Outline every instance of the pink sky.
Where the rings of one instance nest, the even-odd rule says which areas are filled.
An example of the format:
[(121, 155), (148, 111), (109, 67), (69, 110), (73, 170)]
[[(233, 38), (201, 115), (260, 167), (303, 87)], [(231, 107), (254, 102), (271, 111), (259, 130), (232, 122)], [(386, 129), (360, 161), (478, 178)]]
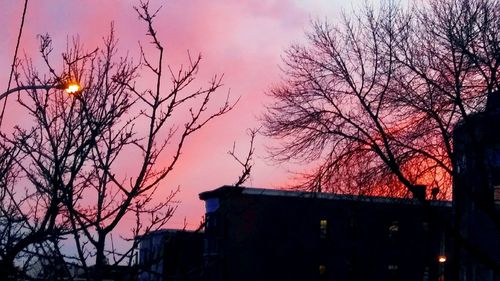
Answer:
[[(182, 227), (185, 217), (191, 229), (201, 221), (204, 210), (203, 202), (198, 199), (198, 193), (227, 184), (234, 184), (241, 170), (227, 153), (236, 141), (237, 148), (247, 149), (249, 140), (246, 129), (260, 127), (258, 117), (263, 113), (266, 100), (265, 91), (280, 80), (279, 66), (283, 52), (291, 43), (304, 41), (304, 33), (309, 27), (310, 19), (336, 19), (341, 9), (351, 10), (352, 4), (346, 0), (259, 0), (255, 1), (227, 0), (171, 0), (167, 1), (151, 1), (152, 8), (164, 5), (156, 22), (160, 38), (166, 47), (167, 63), (173, 66), (186, 62), (186, 51), (203, 56), (200, 81), (207, 81), (214, 74), (224, 74), (224, 91), (230, 90), (234, 99), (240, 97), (240, 102), (233, 111), (203, 129), (188, 142), (175, 172), (164, 183), (163, 190), (168, 191), (180, 185), (181, 191), (177, 198), (180, 202), (175, 216), (171, 219), (169, 227)], [(35, 35), (49, 33), (53, 38), (56, 52), (65, 48), (66, 38), (77, 34), (89, 49), (98, 45), (109, 30), (110, 23), (114, 21), (120, 49), (138, 58), (138, 41), (147, 42), (144, 25), (139, 21), (132, 8), (136, 1), (114, 0), (49, 0), (39, 1), (30, 1), (20, 51), (36, 57), (37, 40)], [(4, 67), (0, 73), (0, 92), (6, 88), (22, 7), (24, 1), (12, 1), (2, 0), (0, 12), (0, 61)], [(247, 186), (275, 188), (289, 180), (288, 168), (275, 166), (267, 160), (264, 145), (271, 141), (258, 135), (255, 161), (252, 176)], [(6, 125), (23, 122), (21, 113), (10, 111)]]

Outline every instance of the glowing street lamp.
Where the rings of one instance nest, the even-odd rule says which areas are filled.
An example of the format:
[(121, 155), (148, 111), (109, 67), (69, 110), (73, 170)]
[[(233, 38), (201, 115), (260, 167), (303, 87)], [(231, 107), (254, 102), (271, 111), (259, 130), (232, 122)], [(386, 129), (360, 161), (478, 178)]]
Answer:
[(0, 100), (1, 100), (5, 98), (12, 93), (25, 90), (47, 90), (56, 88), (57, 89), (61, 89), (65, 91), (67, 93), (73, 95), (77, 95), (81, 90), (81, 86), (76, 82), (68, 82), (70, 83), (51, 85), (36, 85), (22, 86), (14, 88), (11, 89), (5, 92), (0, 94)]
[(441, 255), (439, 256), (438, 257), (438, 262), (441, 263), (441, 264), (446, 262), (447, 261), (447, 257), (445, 255)]
[(67, 84), (64, 90), (67, 94), (71, 94), (74, 95), (81, 91), (81, 86), (79, 84), (75, 82), (72, 82)]

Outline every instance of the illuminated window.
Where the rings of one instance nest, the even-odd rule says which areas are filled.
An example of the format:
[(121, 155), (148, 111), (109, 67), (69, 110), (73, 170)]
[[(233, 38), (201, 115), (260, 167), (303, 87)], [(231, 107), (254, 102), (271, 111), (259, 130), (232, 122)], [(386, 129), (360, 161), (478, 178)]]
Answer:
[(394, 237), (399, 231), (399, 222), (397, 221), (393, 221), (389, 227), (388, 229), (389, 231), (389, 237)]
[(500, 185), (496, 185), (494, 186), (493, 187), (493, 193), (494, 199), (494, 203), (500, 205)]
[[(491, 179), (491, 183), (493, 190), (493, 201), (495, 205), (500, 205), (500, 167), (497, 166), (492, 169)], [(499, 153), (493, 153), (496, 157), (495, 161), (497, 165), (500, 164), (500, 155), (497, 154)]]
[(326, 274), (326, 266), (324, 265), (319, 265), (319, 274), (322, 275)]
[(326, 238), (327, 236), (327, 231), (328, 223), (326, 219), (322, 219), (321, 221), (320, 219), (320, 238)]

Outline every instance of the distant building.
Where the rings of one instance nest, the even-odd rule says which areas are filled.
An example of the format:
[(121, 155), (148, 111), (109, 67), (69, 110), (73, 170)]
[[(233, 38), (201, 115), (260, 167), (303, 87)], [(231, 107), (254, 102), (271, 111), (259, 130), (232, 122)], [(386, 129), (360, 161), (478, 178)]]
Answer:
[[(137, 280), (136, 268), (122, 265), (111, 265), (107, 264), (103, 266), (102, 273), (102, 281), (133, 281)], [(57, 280), (63, 280), (82, 281), (86, 281), (90, 279), (88, 277), (81, 267), (79, 268), (75, 268), (73, 267), (70, 271), (79, 272), (76, 276), (71, 278), (65, 279), (54, 279)], [(94, 275), (95, 266), (91, 266), (88, 269), (90, 277)]]
[(451, 203), (444, 201), (431, 201), (431, 212), (424, 211), (420, 203), (412, 199), (405, 199), (310, 193), (224, 186), (215, 190), (201, 193), (200, 197), (206, 205), (205, 247), (204, 251), (205, 281), (248, 280), (382, 280), (420, 281), (425, 280), (450, 280), (447, 276), (451, 242), (443, 227), (433, 216), (438, 213), (444, 219), (451, 219)]
[(454, 154), (453, 201), (455, 224), (463, 238), (469, 243), (469, 247), (478, 252), (473, 256), (470, 249), (465, 249), (463, 244), (457, 243), (457, 258), (459, 262), (460, 281), (476, 281), (483, 280), (487, 281), (500, 280), (500, 275), (495, 275), (490, 266), (486, 266), (484, 260), (478, 259), (478, 255), (483, 256), (500, 265), (500, 98), (497, 92), (488, 98), (488, 103), (485, 111), (471, 115), (455, 127), (454, 134)]
[(201, 281), (202, 267), (203, 233), (184, 230), (175, 230), (165, 229), (150, 233), (144, 236), (140, 237), (139, 250), (139, 260), (138, 265), (140, 272), (139, 277), (139, 281)]

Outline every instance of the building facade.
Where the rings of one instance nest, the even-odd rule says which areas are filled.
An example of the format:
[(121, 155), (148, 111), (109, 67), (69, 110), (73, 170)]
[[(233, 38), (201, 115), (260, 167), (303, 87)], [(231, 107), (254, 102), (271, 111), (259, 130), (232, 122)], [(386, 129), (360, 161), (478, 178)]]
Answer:
[(203, 233), (194, 231), (180, 230), (165, 229), (153, 232), (139, 238), (139, 258), (138, 262), (139, 274), (139, 281), (198, 281), (202, 280), (202, 271), (203, 261), (202, 257), (203, 247)]
[(447, 280), (451, 242), (442, 225), (432, 216), (437, 213), (450, 220), (451, 202), (433, 201), (430, 208), (437, 212), (425, 212), (420, 203), (412, 199), (405, 199), (310, 193), (224, 186), (215, 190), (201, 193), (200, 197), (206, 203), (206, 218), (204, 255), (205, 281), (241, 280), (409, 280)]
[(457, 243), (457, 257), (459, 261), (459, 275), (461, 281), (500, 281), (500, 274), (495, 274), (491, 267), (500, 267), (500, 99), (497, 94), (489, 97), (487, 106), (485, 111), (469, 116), (455, 127), (453, 139), (455, 158), (453, 164), (454, 168), (453, 187), (453, 204), (455, 224), (460, 236), (467, 243)]

